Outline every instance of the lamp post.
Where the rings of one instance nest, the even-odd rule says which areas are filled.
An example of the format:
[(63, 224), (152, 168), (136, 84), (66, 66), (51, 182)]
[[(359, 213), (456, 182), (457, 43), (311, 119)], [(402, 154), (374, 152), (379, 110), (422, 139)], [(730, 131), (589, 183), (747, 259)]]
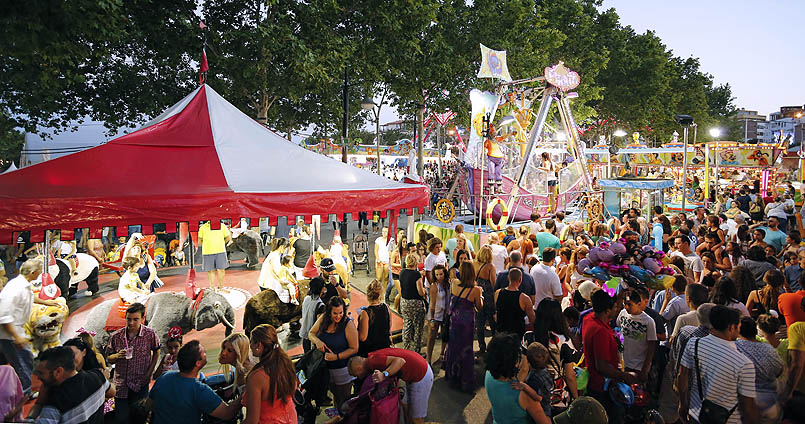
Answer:
[(683, 169), (682, 194), (681, 209), (683, 214), (686, 213), (686, 200), (687, 196), (686, 194), (687, 186), (686, 188), (687, 174), (687, 158), (688, 136), (688, 128), (695, 125), (693, 118), (688, 115), (676, 115), (674, 119), (678, 124), (682, 125), (684, 130), (683, 133), (684, 144), (683, 151)]
[[(612, 178), (611, 171), (611, 159), (612, 151), (615, 150), (617, 153), (617, 149), (613, 149), (614, 146), (609, 146), (607, 157), (607, 178)], [(627, 135), (625, 131), (621, 129), (616, 129), (613, 134), (618, 139)]]
[(349, 80), (348, 67), (345, 66), (344, 73), (344, 80), (342, 96), (343, 115), (342, 126), (342, 163), (348, 163), (347, 154), (348, 135), (349, 93)]
[(377, 167), (377, 171), (378, 175), (382, 175), (381, 165), (380, 142), (380, 136), (379, 119), (380, 109), (381, 105), (374, 102), (373, 99), (367, 96), (362, 101), (361, 105), (364, 110), (371, 111), (374, 115), (376, 123), (376, 145)]
[(710, 128), (709, 133), (713, 138), (715, 142), (715, 178), (715, 193), (717, 197), (719, 190), (720, 186), (719, 165), (719, 138), (721, 135), (721, 128)]

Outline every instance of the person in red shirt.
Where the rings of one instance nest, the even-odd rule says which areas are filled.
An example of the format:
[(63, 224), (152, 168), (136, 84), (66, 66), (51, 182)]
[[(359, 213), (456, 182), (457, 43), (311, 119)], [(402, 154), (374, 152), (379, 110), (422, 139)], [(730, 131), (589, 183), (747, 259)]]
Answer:
[(427, 361), (420, 355), (414, 351), (397, 348), (386, 348), (369, 353), (368, 358), (357, 356), (352, 357), (348, 364), (349, 373), (353, 376), (362, 379), (370, 375), (376, 384), (392, 376), (399, 376), (406, 384), (406, 393), (403, 400), (404, 406), (407, 400), (407, 413), (410, 418), (406, 422), (423, 423), (427, 414), (428, 403), (433, 383), (433, 372)]
[(633, 384), (638, 382), (638, 376), (621, 371), (618, 353), (618, 344), (615, 333), (608, 323), (618, 316), (620, 308), (615, 299), (603, 290), (599, 290), (592, 294), (593, 315), (586, 318), (583, 334), (583, 342), (586, 366), (589, 373), (588, 388), (588, 394), (600, 402), (605, 408), (610, 419), (610, 423), (623, 423), (625, 412), (624, 407), (613, 403), (608, 393), (604, 391), (604, 382), (606, 378)]
[[(778, 298), (778, 308), (780, 313), (784, 316), (786, 324), (789, 326), (798, 321), (805, 321), (805, 290), (802, 289), (795, 292), (781, 294)], [(800, 257), (804, 256), (800, 253)]]

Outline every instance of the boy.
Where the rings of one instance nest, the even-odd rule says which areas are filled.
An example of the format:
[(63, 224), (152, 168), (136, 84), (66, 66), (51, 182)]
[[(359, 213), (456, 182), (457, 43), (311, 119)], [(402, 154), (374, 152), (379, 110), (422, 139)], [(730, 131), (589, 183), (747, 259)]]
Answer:
[(316, 321), (318, 314), (324, 307), (324, 303), (321, 298), (325, 292), (324, 281), (320, 278), (313, 278), (309, 284), (309, 291), (302, 304), (302, 310), (301, 327), (298, 334), (302, 339), (303, 350), (306, 353), (312, 349), (312, 345), (308, 337), (308, 333)]
[(676, 275), (671, 288), (666, 290), (665, 297), (660, 312), (665, 321), (667, 333), (673, 333), (676, 321), (679, 316), (690, 311), (686, 301), (685, 293), (687, 286), (687, 278), (682, 275)]
[(617, 324), (620, 328), (624, 339), (623, 360), (627, 371), (636, 371), (640, 381), (646, 382), (656, 346), (657, 336), (655, 322), (645, 311), (649, 298), (634, 290), (630, 290), (624, 300), (624, 309), (620, 311), (617, 320)]
[(526, 356), (531, 369), (525, 382), (528, 386), (532, 388), (540, 398), (540, 404), (546, 416), (551, 417), (551, 394), (554, 384), (551, 374), (547, 369), (550, 354), (547, 348), (539, 342), (533, 342), (527, 347)]

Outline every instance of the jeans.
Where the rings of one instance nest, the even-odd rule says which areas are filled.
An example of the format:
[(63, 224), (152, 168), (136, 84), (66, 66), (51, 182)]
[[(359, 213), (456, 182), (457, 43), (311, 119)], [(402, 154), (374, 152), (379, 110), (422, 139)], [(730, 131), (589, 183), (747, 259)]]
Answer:
[(143, 399), (146, 398), (149, 392), (148, 386), (144, 386), (139, 391), (135, 392), (129, 388), (128, 394), (128, 398), (115, 398), (115, 422), (122, 424), (134, 421), (131, 416), (133, 407), (134, 404)]
[(33, 354), (29, 347), (19, 348), (13, 344), (12, 340), (1, 339), (0, 342), (0, 351), (5, 357), (8, 362), (14, 369), (20, 381), (24, 394), (30, 394), (31, 390), (31, 380), (33, 365)]
[(608, 423), (613, 424), (620, 424), (624, 422), (625, 418), (625, 408), (614, 403), (607, 392), (598, 392), (588, 389), (587, 394), (597, 400), (605, 409), (609, 420)]

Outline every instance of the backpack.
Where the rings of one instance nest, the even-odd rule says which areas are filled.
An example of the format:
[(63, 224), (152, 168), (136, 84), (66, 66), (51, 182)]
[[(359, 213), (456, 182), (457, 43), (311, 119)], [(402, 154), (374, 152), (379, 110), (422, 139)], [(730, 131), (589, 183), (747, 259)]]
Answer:
[(395, 376), (388, 378), (376, 385), (370, 375), (364, 379), (359, 394), (347, 401), (345, 409), (345, 418), (343, 422), (347, 424), (395, 424), (399, 422), (400, 414), (400, 390), (398, 386), (398, 380)]

